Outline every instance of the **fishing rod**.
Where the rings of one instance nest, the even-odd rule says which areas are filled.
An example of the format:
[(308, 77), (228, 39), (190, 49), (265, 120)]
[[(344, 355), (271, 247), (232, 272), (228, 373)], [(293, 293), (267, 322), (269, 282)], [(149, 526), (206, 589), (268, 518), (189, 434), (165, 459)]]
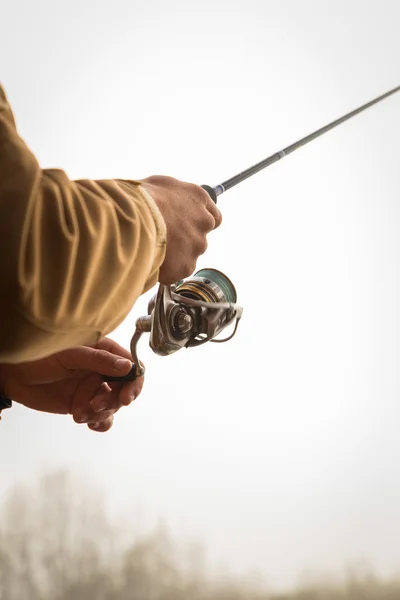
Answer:
[(260, 171), (264, 169), (329, 131), (355, 116), (399, 91), (400, 91), (400, 86), (396, 87), (354, 110), (339, 118), (279, 151), (227, 180), (213, 187), (206, 185), (202, 186), (209, 194), (215, 203), (217, 203), (217, 197), (226, 191), (237, 185)]
[[(149, 302), (147, 315), (140, 317), (136, 322), (136, 329), (131, 341), (131, 352), (133, 360), (132, 370), (127, 376), (113, 378), (104, 376), (104, 381), (129, 381), (144, 375), (145, 370), (138, 357), (137, 346), (143, 333), (150, 333), (149, 345), (156, 354), (163, 356), (169, 355), (184, 347), (193, 347), (201, 345), (208, 341), (215, 342), (226, 342), (235, 335), (243, 308), (236, 303), (237, 299), (236, 289), (228, 277), (223, 273), (215, 269), (202, 269), (189, 278), (172, 285), (160, 284), (157, 293)], [(215, 203), (220, 195), (257, 173), (372, 106), (400, 91), (400, 85), (330, 123), (214, 187), (202, 185)], [(223, 339), (214, 339), (230, 325), (233, 329), (231, 334)]]

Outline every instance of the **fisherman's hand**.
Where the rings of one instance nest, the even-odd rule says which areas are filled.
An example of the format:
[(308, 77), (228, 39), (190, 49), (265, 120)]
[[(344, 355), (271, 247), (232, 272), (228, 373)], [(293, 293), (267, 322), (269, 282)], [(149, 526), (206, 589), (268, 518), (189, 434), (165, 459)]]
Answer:
[(111, 376), (123, 376), (128, 374), (132, 366), (130, 353), (111, 339), (104, 338), (94, 347), (81, 346), (57, 353), (41, 360), (13, 365), (6, 364), (0, 365), (0, 388), (3, 394), (15, 401), (35, 410), (60, 414), (72, 414), (75, 421), (79, 423), (87, 423), (89, 428), (101, 432), (109, 430), (113, 422), (113, 415), (123, 406), (129, 405), (139, 394), (143, 386), (143, 377), (130, 382), (105, 383), (100, 374)]
[(199, 186), (163, 176), (153, 176), (140, 181), (157, 205), (166, 223), (167, 233), (166, 256), (159, 272), (159, 281), (164, 284), (171, 284), (192, 274), (196, 267), (197, 259), (207, 250), (207, 234), (218, 227), (222, 221), (222, 215), (206, 191)]

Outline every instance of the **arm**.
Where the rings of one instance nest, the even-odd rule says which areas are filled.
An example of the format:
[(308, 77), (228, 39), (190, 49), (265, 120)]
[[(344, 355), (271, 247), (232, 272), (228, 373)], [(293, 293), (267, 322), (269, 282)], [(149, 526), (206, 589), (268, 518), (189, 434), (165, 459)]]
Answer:
[(65, 173), (59, 170), (42, 170), (34, 156), (18, 134), (9, 104), (0, 85), (0, 279), (1, 283), (0, 306), (0, 363), (8, 363), (34, 360), (74, 346), (94, 344), (123, 321), (138, 297), (156, 283), (160, 266), (165, 258), (166, 236), (165, 222), (154, 201), (138, 181), (70, 181)]

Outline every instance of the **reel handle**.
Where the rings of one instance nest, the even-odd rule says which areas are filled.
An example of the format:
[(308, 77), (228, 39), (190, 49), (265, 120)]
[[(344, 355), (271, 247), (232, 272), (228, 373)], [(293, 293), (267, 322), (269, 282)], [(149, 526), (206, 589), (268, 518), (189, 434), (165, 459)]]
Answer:
[(123, 376), (119, 376), (119, 377), (103, 375), (101, 376), (103, 380), (104, 381), (108, 383), (111, 382), (126, 382), (133, 381), (139, 377), (143, 375), (143, 373), (137, 373), (136, 370), (136, 366), (134, 363), (131, 370), (127, 375)]
[(136, 328), (133, 336), (131, 340), (131, 354), (133, 361), (132, 367), (130, 371), (127, 375), (118, 377), (102, 375), (103, 382), (124, 382), (133, 381), (138, 378), (144, 376), (145, 372), (145, 368), (139, 359), (137, 353), (137, 344), (144, 332), (150, 333), (151, 329), (151, 315), (147, 315), (139, 318), (136, 322)]

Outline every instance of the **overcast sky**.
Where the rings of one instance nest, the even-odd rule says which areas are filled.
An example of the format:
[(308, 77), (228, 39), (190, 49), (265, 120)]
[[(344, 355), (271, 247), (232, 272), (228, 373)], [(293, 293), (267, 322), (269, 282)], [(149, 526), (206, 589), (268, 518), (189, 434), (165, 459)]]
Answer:
[[(351, 561), (368, 560), (383, 575), (400, 568), (400, 319), (399, 167), (400, 95), (394, 96), (225, 194), (219, 204), (224, 216), (223, 226), (209, 238), (209, 250), (198, 263), (225, 271), (235, 284), (245, 312), (236, 337), (225, 345), (207, 345), (163, 358), (152, 355), (145, 338), (139, 347), (148, 372), (145, 387), (136, 404), (118, 415), (111, 433), (98, 435), (64, 417), (37, 414), (17, 406), (5, 414), (0, 426), (1, 463), (0, 494), (18, 481), (33, 481), (45, 470), (64, 465), (103, 486), (115, 512), (130, 511), (133, 524), (146, 531), (162, 516), (178, 539), (190, 537), (205, 541), (210, 559), (239, 572), (259, 568), (272, 585), (292, 584), (304, 569), (339, 570)], [(399, 2), (393, 1), (325, 0), (248, 1), (75, 0), (14, 0), (0, 10), (0, 78), (11, 100), (20, 131), (44, 167), (61, 167), (72, 177), (139, 178), (158, 173), (212, 186), (400, 83)], [(135, 320), (146, 308), (148, 293), (112, 336), (128, 348)]]

